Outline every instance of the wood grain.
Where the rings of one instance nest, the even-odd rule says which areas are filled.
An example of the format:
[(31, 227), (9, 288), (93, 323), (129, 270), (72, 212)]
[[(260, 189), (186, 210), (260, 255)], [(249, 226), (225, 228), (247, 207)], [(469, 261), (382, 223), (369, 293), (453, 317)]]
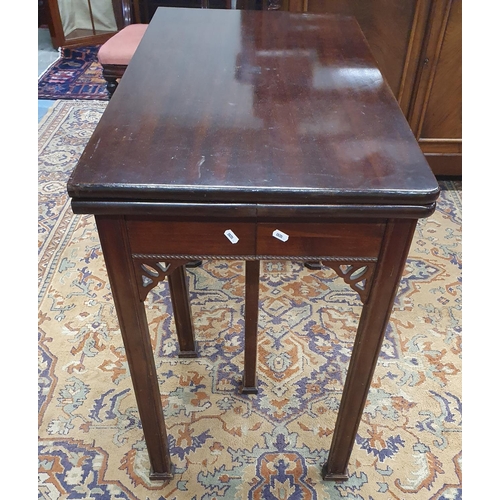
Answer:
[(410, 204), (417, 198), (423, 203), (432, 203), (439, 194), (436, 181), (391, 91), (383, 78), (355, 19), (349, 17), (275, 12), (159, 8), (107, 109), (88, 144), (69, 182), (69, 193), (75, 199), (115, 199), (139, 201), (137, 191), (141, 191), (142, 201), (325, 204), (353, 203)]

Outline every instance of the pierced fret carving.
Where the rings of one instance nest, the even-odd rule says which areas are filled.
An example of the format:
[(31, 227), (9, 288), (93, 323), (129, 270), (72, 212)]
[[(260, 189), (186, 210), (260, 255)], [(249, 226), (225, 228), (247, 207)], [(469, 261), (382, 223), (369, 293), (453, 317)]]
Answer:
[(363, 304), (365, 304), (368, 298), (371, 287), (373, 274), (375, 267), (375, 263), (348, 263), (324, 262), (325, 265), (333, 269), (354, 291), (358, 293)]
[(167, 261), (158, 261), (150, 259), (143, 259), (139, 260), (134, 260), (134, 264), (136, 275), (136, 279), (140, 296), (140, 300), (144, 301), (149, 291), (166, 278), (172, 272), (178, 267), (187, 263), (189, 260), (178, 259)]
[(313, 259), (334, 270), (359, 296), (363, 304), (367, 301), (371, 287), (373, 274), (376, 263), (376, 258), (360, 257), (311, 257), (269, 256), (260, 255), (256, 256), (192, 256), (184, 255), (180, 256), (168, 255), (138, 254), (132, 254), (133, 258), (137, 283), (141, 300), (144, 301), (150, 290), (163, 280), (180, 265), (184, 265), (196, 258), (211, 259), (278, 260), (301, 260), (309, 261)]

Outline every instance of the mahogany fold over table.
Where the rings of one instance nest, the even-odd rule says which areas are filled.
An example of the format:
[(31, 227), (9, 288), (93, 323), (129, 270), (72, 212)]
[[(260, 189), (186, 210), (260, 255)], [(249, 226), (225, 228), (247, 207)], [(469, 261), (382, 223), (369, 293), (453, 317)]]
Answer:
[(403, 115), (378, 68), (356, 21), (348, 17), (271, 12), (159, 8), (69, 181), (68, 188), (74, 213), (94, 214), (106, 264), (152, 468), (150, 478), (164, 480), (173, 477), (158, 382), (143, 301), (151, 288), (168, 277), (181, 356), (197, 356), (184, 265), (194, 259), (243, 259), (246, 264), (244, 373), (241, 392), (257, 392), (256, 357), (258, 337), (259, 260), (282, 259), (321, 262), (335, 270), (359, 294), (363, 306), (328, 458), (322, 469), (324, 480), (345, 480), (351, 451), (417, 220), (432, 214), (440, 189)]

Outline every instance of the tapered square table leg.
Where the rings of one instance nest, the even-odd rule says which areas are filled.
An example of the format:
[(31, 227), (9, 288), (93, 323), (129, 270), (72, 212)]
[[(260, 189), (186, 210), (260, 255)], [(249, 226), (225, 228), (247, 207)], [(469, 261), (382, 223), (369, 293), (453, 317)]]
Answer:
[(133, 265), (127, 237), (125, 220), (120, 216), (95, 216), (104, 257), (111, 287), (135, 394), (151, 465), (150, 479), (155, 480), (167, 480), (173, 478), (173, 473), (169, 450), (155, 363), (144, 305), (140, 298), (136, 283)]
[(256, 364), (257, 366), (257, 337), (258, 323), (259, 301), (259, 285), (260, 261), (255, 260), (245, 262), (245, 335), (244, 358), (244, 374), (241, 392), (244, 394), (255, 394), (258, 392), (257, 385)]
[(404, 220), (388, 221), (369, 296), (363, 308), (350, 361), (329, 455), (322, 471), (323, 479), (340, 481), (348, 478), (347, 467), (364, 407), (394, 301), (406, 261), (416, 222), (416, 220)]
[(179, 358), (194, 358), (198, 357), (194, 335), (187, 278), (185, 270), (185, 266), (179, 266), (172, 271), (168, 276), (170, 292), (179, 345)]

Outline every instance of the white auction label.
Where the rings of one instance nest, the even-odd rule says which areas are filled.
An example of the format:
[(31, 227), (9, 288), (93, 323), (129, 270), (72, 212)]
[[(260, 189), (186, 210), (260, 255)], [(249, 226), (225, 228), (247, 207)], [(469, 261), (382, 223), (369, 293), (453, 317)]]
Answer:
[(289, 239), (289, 235), (279, 230), (276, 230), (272, 233), (273, 237), (274, 237), (284, 242), (285, 242)]
[(225, 231), (224, 234), (229, 240), (232, 244), (236, 244), (239, 240), (239, 239), (232, 230), (229, 229)]

